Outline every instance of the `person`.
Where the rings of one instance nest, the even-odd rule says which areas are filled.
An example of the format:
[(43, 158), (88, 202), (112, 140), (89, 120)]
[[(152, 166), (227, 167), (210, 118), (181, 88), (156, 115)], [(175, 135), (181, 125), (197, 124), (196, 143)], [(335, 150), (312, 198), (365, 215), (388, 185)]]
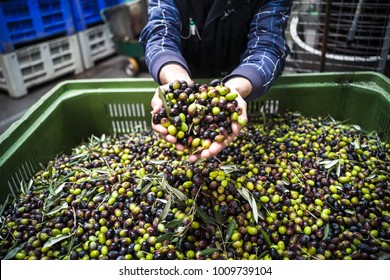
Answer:
[[(222, 82), (233, 91), (239, 93), (238, 104), (243, 109), (242, 115), (247, 121), (247, 102), (255, 99), (266, 93), (283, 70), (285, 60), (290, 51), (285, 34), (292, 4), (292, 0), (150, 0), (148, 6), (148, 21), (140, 34), (139, 41), (145, 53), (145, 61), (151, 75), (158, 84), (164, 89), (175, 80), (183, 80), (188, 82), (196, 78), (220, 77)], [(197, 155), (190, 155), (189, 160), (194, 162), (201, 157), (206, 158), (217, 154), (234, 139), (242, 127), (236, 123), (232, 123), (232, 133), (224, 143), (212, 143), (210, 147)], [(160, 125), (152, 124), (152, 128), (159, 133), (169, 142), (176, 143), (176, 138), (168, 134), (167, 129)], [(152, 113), (157, 112), (163, 106), (157, 91), (152, 100)], [(182, 150), (187, 147), (176, 144), (178, 149)]]

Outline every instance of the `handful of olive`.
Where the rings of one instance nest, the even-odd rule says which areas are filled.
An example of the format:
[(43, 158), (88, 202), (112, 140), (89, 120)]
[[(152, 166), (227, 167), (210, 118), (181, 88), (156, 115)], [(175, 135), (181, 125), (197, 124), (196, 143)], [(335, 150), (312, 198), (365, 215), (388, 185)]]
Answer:
[(195, 152), (204, 149), (208, 149), (214, 141), (220, 143), (224, 142), (229, 135), (232, 134), (232, 122), (237, 122), (242, 126), (246, 126), (246, 119), (240, 117), (242, 110), (237, 101), (238, 93), (233, 91), (218, 80), (213, 80), (209, 85), (205, 84), (199, 84), (192, 81), (188, 83), (185, 81), (174, 80), (169, 86), (167, 90), (160, 89), (159, 96), (163, 103), (163, 107), (151, 117), (153, 124), (160, 124), (166, 128), (169, 134), (176, 137), (177, 143), (192, 148)]

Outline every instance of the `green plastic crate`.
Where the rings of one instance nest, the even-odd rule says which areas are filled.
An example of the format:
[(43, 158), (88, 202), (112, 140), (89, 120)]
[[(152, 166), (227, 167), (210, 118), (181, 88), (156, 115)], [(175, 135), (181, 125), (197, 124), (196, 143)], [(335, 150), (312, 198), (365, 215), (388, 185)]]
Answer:
[[(44, 163), (62, 153), (68, 153), (92, 134), (96, 135), (127, 132), (150, 128), (151, 112), (150, 101), (156, 89), (156, 83), (150, 79), (101, 79), (99, 80), (77, 80), (60, 83), (45, 95), (18, 121), (0, 136), (0, 200), (4, 201), (8, 193), (16, 193), (20, 188), (20, 182), (28, 180)], [(390, 80), (381, 74), (370, 72), (354, 73), (296, 74), (282, 76), (264, 97), (249, 104), (248, 112), (252, 114), (262, 110), (266, 112), (280, 112), (287, 109), (309, 116), (331, 116), (337, 120), (345, 120), (349, 123), (356, 124), (368, 131), (377, 131), (381, 139), (389, 141), (390, 137)]]

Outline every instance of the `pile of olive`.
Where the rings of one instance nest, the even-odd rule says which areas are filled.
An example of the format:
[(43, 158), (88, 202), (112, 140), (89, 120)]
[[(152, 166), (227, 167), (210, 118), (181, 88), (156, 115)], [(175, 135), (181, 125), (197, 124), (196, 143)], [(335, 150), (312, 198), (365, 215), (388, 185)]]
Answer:
[(163, 101), (164, 106), (159, 111), (153, 115), (153, 123), (162, 125), (167, 128), (168, 133), (176, 137), (179, 144), (196, 149), (207, 149), (213, 141), (220, 143), (224, 141), (228, 135), (232, 134), (231, 122), (237, 122), (244, 127), (247, 121), (240, 117), (242, 110), (235, 99), (239, 96), (237, 92), (231, 92), (229, 88), (221, 83), (217, 80), (212, 81), (209, 85), (177, 80), (169, 84), (169, 88), (165, 91), (161, 90), (160, 97)]
[(329, 118), (306, 118), (297, 114), (285, 113), (250, 118), (245, 128), (227, 147), (216, 156), (190, 163), (187, 151), (177, 151), (174, 145), (163, 140), (153, 131), (101, 137), (92, 136), (89, 140), (75, 148), (71, 154), (64, 154), (50, 161), (27, 182), (22, 185), (20, 195), (3, 208), (0, 219), (0, 259), (247, 259), (386, 259), (390, 251), (390, 184), (389, 143), (382, 142), (374, 135), (366, 135), (357, 127), (335, 122)]

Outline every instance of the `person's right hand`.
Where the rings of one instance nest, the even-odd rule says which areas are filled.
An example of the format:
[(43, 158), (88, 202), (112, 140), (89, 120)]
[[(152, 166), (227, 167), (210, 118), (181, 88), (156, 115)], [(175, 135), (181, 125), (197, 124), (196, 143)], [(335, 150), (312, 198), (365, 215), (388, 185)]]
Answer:
[[(175, 144), (177, 150), (183, 151), (185, 148), (182, 144), (177, 144), (177, 140), (175, 136), (169, 134), (167, 128), (160, 124), (154, 124), (153, 122), (153, 116), (152, 118), (152, 129), (160, 134), (163, 139), (168, 142)], [(166, 85), (161, 85), (159, 89), (158, 87), (151, 101), (152, 110), (151, 114), (153, 115), (159, 112), (162, 107), (163, 109), (163, 103), (159, 96), (159, 90), (166, 90), (169, 88), (169, 84), (164, 84)]]

